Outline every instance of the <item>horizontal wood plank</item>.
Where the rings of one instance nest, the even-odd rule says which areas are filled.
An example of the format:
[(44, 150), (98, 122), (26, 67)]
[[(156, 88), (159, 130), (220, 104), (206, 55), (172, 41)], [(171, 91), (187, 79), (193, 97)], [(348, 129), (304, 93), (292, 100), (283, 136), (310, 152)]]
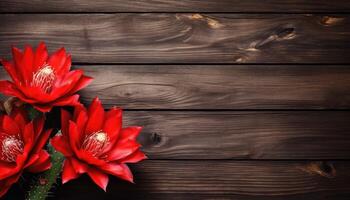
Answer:
[(77, 180), (72, 181), (61, 187), (55, 194), (55, 199), (93, 199), (93, 197), (100, 199), (187, 199), (193, 200), (206, 199), (232, 199), (255, 200), (270, 199), (274, 200), (281, 199), (300, 199), (305, 200), (309, 199), (322, 200), (330, 199), (345, 200), (350, 191), (349, 178), (350, 180), (349, 162), (254, 162), (250, 161), (246, 162), (224, 161), (219, 162), (213, 161), (146, 161), (140, 164), (134, 165), (132, 168), (135, 173), (135, 180), (136, 184), (127, 184), (112, 177), (107, 189), (107, 193), (105, 193), (95, 185), (85, 176)]
[(240, 65), (233, 66), (205, 65), (151, 65), (131, 66), (114, 65), (110, 66), (77, 66), (94, 78), (93, 83), (80, 93), (83, 103), (89, 103), (97, 95), (107, 108), (117, 105), (127, 109), (326, 109), (342, 109), (350, 108), (350, 66), (324, 66), (308, 66), (304, 65), (298, 66), (282, 65), (278, 66)]
[(151, 159), (348, 159), (350, 156), (350, 128), (349, 124), (350, 112), (339, 111), (335, 112), (310, 111), (300, 112), (275, 111), (271, 112), (195, 112), (163, 111), (154, 112), (136, 111), (126, 111), (124, 121), (126, 125), (137, 125), (145, 127), (139, 137), (139, 142), (143, 145), (143, 149)]
[[(84, 70), (87, 75), (94, 77), (94, 81), (87, 88), (80, 92), (82, 102), (88, 104), (96, 95), (102, 100), (106, 109), (116, 105), (127, 109), (238, 109), (350, 109), (350, 67), (346, 65), (318, 65), (314, 66), (306, 65), (262, 65), (233, 65), (229, 66), (211, 65), (100, 65), (86, 66), (74, 66)], [(9, 79), (4, 70), (0, 68), (0, 79)]]
[(298, 14), (278, 15), (260, 14), (252, 15), (230, 14), (189, 14), (185, 13), (173, 14), (134, 14), (123, 13), (119, 14), (4, 14), (0, 15), (2, 26), (0, 30), (0, 55), (8, 57), (10, 52), (9, 48), (12, 44), (21, 46), (26, 43), (36, 44), (40, 41), (46, 41), (51, 50), (64, 45), (72, 53), (74, 62), (87, 63), (339, 63), (349, 63), (350, 24), (349, 15), (339, 15), (335, 16), (325, 15), (304, 15)]
[(286, 0), (282, 1), (278, 0), (260, 1), (262, 0), (218, 0), (180, 0), (182, 1), (174, 0), (101, 0), (97, 1), (89, 0), (69, 0), (51, 1), (33, 0), (29, 1), (23, 0), (2, 0), (0, 3), (0, 12), (270, 12), (274, 12), (278, 13), (283, 12), (342, 12), (348, 12), (350, 8), (350, 3), (346, 0), (339, 0), (335, 1), (321, 0), (316, 1), (308, 0)]

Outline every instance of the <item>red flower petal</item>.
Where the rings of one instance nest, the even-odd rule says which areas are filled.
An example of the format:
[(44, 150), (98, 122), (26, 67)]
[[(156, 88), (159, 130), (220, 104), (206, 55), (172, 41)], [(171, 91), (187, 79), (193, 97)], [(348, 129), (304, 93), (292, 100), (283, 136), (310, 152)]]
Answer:
[(92, 167), (90, 167), (87, 173), (88, 173), (88, 174), (93, 181), (101, 188), (105, 191), (106, 191), (106, 188), (108, 184), (109, 178), (108, 180), (108, 175), (107, 175), (100, 171)]
[(83, 75), (75, 85), (74, 88), (73, 87), (70, 91), (70, 93), (74, 93), (84, 88), (92, 82), (93, 78), (91, 77), (85, 76)]
[(15, 121), (7, 115), (4, 115), (2, 119), (1, 128), (2, 131), (9, 135), (17, 135), (21, 132), (20, 129)]
[(80, 105), (79, 99), (79, 95), (77, 93), (76, 95), (72, 95), (72, 96), (65, 97), (58, 99), (54, 102), (52, 104), (55, 106), (75, 106)]
[(78, 104), (80, 105), (75, 106), (73, 117), (73, 121), (77, 121), (77, 119), (80, 113), (83, 112), (87, 113), (87, 111), (85, 107), (84, 108), (83, 104)]
[(23, 55), (22, 61), (23, 65), (22, 67), (21, 65), (21, 70), (24, 84), (29, 85), (32, 79), (33, 71), (33, 65), (34, 57), (33, 50), (31, 46), (26, 45)]
[(92, 155), (91, 153), (85, 150), (80, 150), (77, 155), (78, 156), (80, 160), (85, 161), (87, 164), (92, 165), (98, 166), (106, 164), (107, 163), (103, 160), (101, 160)]
[(63, 166), (62, 179), (62, 184), (63, 184), (69, 181), (78, 177), (79, 177), (79, 174), (75, 172), (75, 170), (72, 165), (70, 160), (68, 159), (67, 158), (64, 162)]
[(21, 130), (21, 132), (23, 131), (25, 124), (29, 122), (29, 120), (27, 118), (27, 114), (24, 109), (21, 109), (14, 107), (12, 111), (11, 110), (11, 115), (10, 115), (12, 119), (16, 122)]
[(45, 150), (41, 150), (38, 155), (39, 157), (35, 162), (28, 166), (27, 170), (30, 172), (35, 173), (37, 173), (45, 171), (51, 168), (51, 165), (50, 156)]
[[(31, 104), (36, 103), (39, 101), (37, 100), (41, 100), (45, 102), (48, 98), (47, 99), (48, 94), (44, 93), (43, 92), (41, 88), (37, 87), (30, 87), (23, 85), (17, 85), (17, 86), (15, 89), (17, 92), (16, 97), (20, 98), (23, 101)], [(17, 96), (17, 95), (21, 95), (19, 96)]]
[(22, 62), (23, 56), (22, 51), (15, 47), (12, 47), (12, 53), (14, 64), (14, 68), (17, 73), (17, 77), (18, 77), (20, 82), (23, 82), (22, 69), (23, 65)]
[(65, 140), (65, 136), (61, 135), (63, 136), (54, 136), (50, 141), (50, 142), (54, 148), (65, 156), (68, 157), (73, 155), (73, 153), (69, 144), (69, 140), (68, 142), (66, 138)]
[(123, 143), (128, 141), (129, 140), (136, 140), (138, 136), (142, 129), (142, 127), (134, 126), (132, 127), (123, 128), (121, 131), (118, 143)]
[(37, 154), (33, 154), (33, 156), (32, 154), (28, 160), (26, 160), (25, 166), (24, 164), (24, 168), (26, 168), (33, 164), (39, 159), (39, 155)]
[(46, 61), (48, 58), (48, 54), (47, 49), (45, 43), (41, 42), (38, 46), (35, 53), (34, 58), (33, 68), (33, 72), (35, 72), (41, 67), (45, 65)]
[(128, 142), (120, 143), (122, 144), (117, 143), (107, 154), (108, 156), (108, 160), (113, 161), (125, 158), (129, 156), (139, 149), (140, 145), (135, 141), (129, 140)]
[(59, 72), (60, 71), (62, 66), (65, 64), (67, 57), (67, 55), (65, 49), (62, 47), (50, 56), (48, 60), (48, 65), (52, 66), (55, 70), (57, 72)]
[(108, 134), (111, 141), (115, 141), (117, 139), (122, 127), (122, 110), (114, 107), (115, 108), (113, 108), (105, 114), (105, 121), (103, 127), (103, 131), (107, 133)]
[(130, 170), (126, 164), (113, 163), (109, 163), (99, 168), (106, 172), (114, 176), (116, 176), (122, 179), (133, 183), (133, 176)]
[(39, 117), (35, 119), (34, 118), (33, 124), (35, 136), (35, 140), (39, 137), (43, 130), (45, 121), (45, 116), (41, 116)]
[(38, 110), (42, 112), (49, 112), (52, 108), (54, 106), (75, 106), (80, 104), (78, 100), (79, 99), (79, 95), (78, 94), (70, 96), (61, 98), (53, 102), (46, 104), (33, 104), (34, 107)]
[(7, 61), (3, 59), (2, 61), (1, 59), (2, 64), (7, 72), (10, 76), (11, 78), (15, 83), (20, 82), (20, 78), (18, 77), (17, 72), (15, 69), (14, 65), (8, 61)]
[(78, 83), (81, 78), (83, 75), (83, 71), (81, 70), (73, 70), (75, 71), (71, 71), (66, 74), (65, 74), (63, 78), (57, 77), (57, 79), (55, 83), (48, 99), (50, 101), (61, 97), (66, 95), (70, 95), (74, 93), (70, 92)]
[(61, 129), (62, 135), (65, 135), (63, 136), (68, 137), (69, 129), (69, 120), (73, 119), (72, 118), (71, 114), (67, 111), (63, 109), (61, 109)]
[(26, 124), (24, 128), (24, 130), (22, 134), (23, 140), (25, 144), (29, 144), (34, 142), (34, 131), (33, 122), (29, 122), (31, 123)]
[(100, 131), (102, 128), (102, 127), (104, 120), (104, 110), (99, 99), (96, 97), (92, 102), (90, 106), (88, 111), (89, 117), (86, 127), (85, 133), (88, 134), (89, 134)]
[(69, 158), (72, 165), (76, 172), (76, 173), (81, 174), (86, 173), (88, 170), (88, 165), (87, 165), (84, 163), (80, 161), (79, 160), (72, 157)]
[(72, 149), (75, 154), (78, 154), (78, 149), (80, 146), (80, 139), (79, 137), (80, 133), (78, 133), (82, 130), (78, 130), (76, 125), (73, 121), (69, 121), (69, 139), (70, 145)]
[(0, 180), (1, 180), (10, 176), (14, 173), (15, 173), (14, 171), (16, 167), (17, 166), (12, 163), (4, 162), (5, 161), (0, 161)]
[(57, 74), (64, 74), (68, 73), (71, 67), (71, 61), (72, 63), (71, 59), (71, 55), (67, 54), (66, 57), (66, 58), (65, 62), (62, 66), (57, 72)]
[(10, 81), (4, 80), (6, 81), (0, 81), (0, 92), (4, 94), (4, 95), (11, 96), (16, 96), (18, 92), (17, 90), (16, 92), (15, 86)]
[(147, 159), (147, 157), (144, 153), (140, 151), (137, 151), (127, 157), (124, 158), (120, 160), (118, 160), (118, 162), (123, 163), (136, 163), (141, 161)]
[(47, 129), (49, 130), (45, 130), (40, 136), (39, 135), (35, 143), (35, 146), (32, 151), (34, 153), (36, 153), (42, 149), (46, 143), (51, 133), (52, 129)]
[(85, 130), (86, 123), (88, 119), (88, 117), (86, 111), (83, 110), (77, 114), (76, 113), (74, 114), (78, 116), (75, 117), (75, 123), (76, 121), (77, 129), (79, 130), (78, 134), (79, 132), (79, 140), (82, 141), (83, 139), (83, 134)]
[(15, 85), (9, 81), (0, 81), (0, 92), (4, 94), (5, 95), (9, 96), (13, 96), (17, 97), (21, 100), (28, 103), (32, 103), (35, 102), (34, 100), (29, 98), (22, 93), (22, 92), (17, 89), (16, 85)]

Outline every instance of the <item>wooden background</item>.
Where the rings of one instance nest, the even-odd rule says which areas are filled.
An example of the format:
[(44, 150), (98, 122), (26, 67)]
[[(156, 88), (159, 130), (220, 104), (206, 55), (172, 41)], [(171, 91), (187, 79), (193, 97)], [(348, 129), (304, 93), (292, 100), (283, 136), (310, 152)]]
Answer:
[[(11, 44), (23, 47), (24, 43), (35, 45), (40, 41), (45, 41), (51, 51), (64, 45), (73, 56), (74, 67), (83, 69), (96, 80), (81, 93), (83, 102), (87, 103), (96, 95), (100, 97), (107, 108), (117, 104), (125, 109), (125, 125), (144, 125), (144, 130), (139, 139), (150, 160), (131, 166), (135, 174), (136, 186), (112, 178), (105, 194), (86, 177), (71, 182), (55, 190), (50, 199), (170, 199), (200, 200), (209, 199), (277, 200), (302, 199), (350, 199), (350, 191), (350, 2), (346, 0), (271, 0), (267, 1), (255, 0), (83, 0), (44, 1), (40, 0), (0, 0), (0, 56), (9, 58)], [(7, 198), (14, 199), (14, 191)], [(6, 75), (1, 70), (0, 74), (3, 79)]]

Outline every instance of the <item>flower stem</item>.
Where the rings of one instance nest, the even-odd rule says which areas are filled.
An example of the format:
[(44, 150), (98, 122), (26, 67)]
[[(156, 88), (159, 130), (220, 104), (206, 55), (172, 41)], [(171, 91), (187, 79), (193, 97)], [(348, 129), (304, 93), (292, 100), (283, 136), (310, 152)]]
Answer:
[(32, 185), (30, 190), (27, 194), (26, 200), (45, 200), (47, 197), (49, 192), (52, 187), (56, 182), (59, 175), (62, 169), (63, 159), (64, 161), (64, 156), (60, 153), (55, 150), (54, 149), (51, 145), (48, 145), (48, 150), (51, 156), (52, 167), (48, 170), (41, 174), (37, 181)]

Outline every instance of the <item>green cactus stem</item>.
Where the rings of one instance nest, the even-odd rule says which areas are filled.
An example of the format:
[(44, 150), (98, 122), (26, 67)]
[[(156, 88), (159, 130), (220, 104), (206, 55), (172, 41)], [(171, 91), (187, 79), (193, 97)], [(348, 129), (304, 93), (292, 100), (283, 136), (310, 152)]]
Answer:
[(60, 153), (55, 150), (51, 145), (48, 145), (48, 152), (50, 153), (51, 157), (52, 167), (47, 171), (46, 171), (40, 175), (39, 176), (38, 180), (32, 185), (30, 191), (27, 193), (26, 200), (45, 200), (48, 196), (49, 192), (52, 187), (56, 182), (61, 172), (64, 159), (64, 156)]

